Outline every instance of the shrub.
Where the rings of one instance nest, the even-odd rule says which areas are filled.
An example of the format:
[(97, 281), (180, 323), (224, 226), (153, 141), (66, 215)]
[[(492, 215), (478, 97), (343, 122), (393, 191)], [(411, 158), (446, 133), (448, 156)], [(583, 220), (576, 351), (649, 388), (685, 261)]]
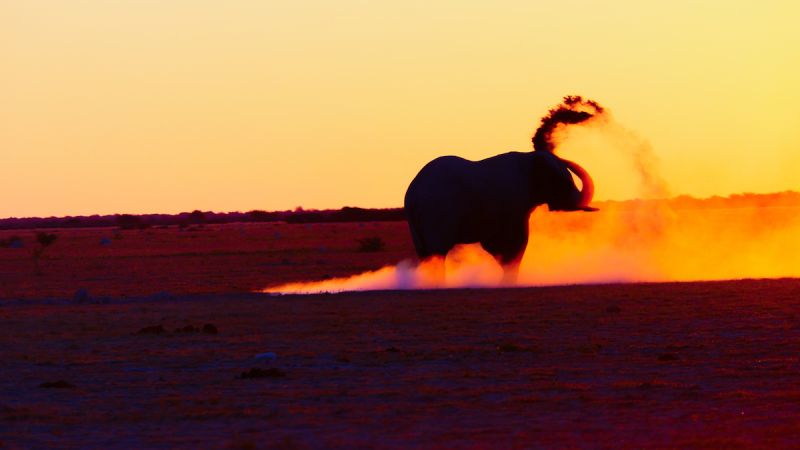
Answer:
[(43, 232), (36, 232), (36, 240), (39, 245), (43, 248), (47, 247), (54, 243), (57, 239), (57, 235), (51, 233)]
[(380, 237), (375, 236), (371, 237), (367, 237), (363, 238), (357, 240), (358, 244), (358, 251), (363, 252), (376, 252), (384, 250), (385, 247), (385, 243)]

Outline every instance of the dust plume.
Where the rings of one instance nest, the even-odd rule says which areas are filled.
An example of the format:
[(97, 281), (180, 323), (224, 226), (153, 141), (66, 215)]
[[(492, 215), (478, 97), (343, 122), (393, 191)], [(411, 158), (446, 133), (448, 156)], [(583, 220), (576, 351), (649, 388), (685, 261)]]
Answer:
[(500, 285), (503, 275), (503, 270), (491, 256), (478, 245), (462, 245), (454, 248), (444, 260), (433, 257), (416, 265), (410, 261), (404, 261), (394, 266), (387, 266), (375, 271), (367, 272), (350, 277), (337, 278), (316, 282), (302, 283), (293, 283), (266, 289), (262, 292), (273, 293), (310, 293), (379, 290), (396, 290), (429, 289), (464, 287), (494, 287)]
[[(665, 200), (638, 200), (596, 203), (600, 211), (592, 213), (548, 212), (545, 207), (535, 210), (530, 218), (531, 233), (516, 285), (520, 286), (659, 281), (688, 281), (761, 278), (800, 277), (800, 193), (787, 192), (767, 195), (748, 194), (698, 200), (686, 196)], [(415, 265), (409, 261), (351, 277), (306, 283), (295, 283), (264, 290), (273, 293), (306, 293), (398, 289), (423, 289), (503, 286), (503, 270), (478, 244), (457, 246), (444, 261), (432, 260)], [(445, 267), (446, 280), (439, 279), (442, 263)]]
[(594, 178), (598, 179), (596, 195), (609, 194), (608, 185), (623, 184), (623, 189), (617, 189), (616, 196), (644, 199), (668, 198), (670, 190), (668, 184), (660, 172), (660, 162), (650, 143), (615, 120), (610, 111), (605, 108), (576, 126), (561, 126), (554, 129), (549, 138), (558, 154), (579, 162)]
[(565, 96), (561, 104), (554, 108), (549, 110), (547, 115), (541, 119), (541, 125), (536, 131), (532, 139), (533, 146), (536, 151), (548, 151), (553, 152), (557, 145), (553, 135), (557, 130), (565, 125), (579, 124), (601, 114), (606, 110), (596, 102), (590, 99), (585, 100), (580, 96)]
[(601, 206), (601, 211), (589, 217), (573, 216), (535, 211), (530, 218), (534, 227), (521, 268), (521, 281), (525, 284), (552, 284), (641, 281), (684, 281), (757, 278), (800, 277), (800, 195), (792, 193), (766, 195), (743, 195), (726, 198), (699, 200), (683, 197), (667, 200), (649, 201), (609, 202)]

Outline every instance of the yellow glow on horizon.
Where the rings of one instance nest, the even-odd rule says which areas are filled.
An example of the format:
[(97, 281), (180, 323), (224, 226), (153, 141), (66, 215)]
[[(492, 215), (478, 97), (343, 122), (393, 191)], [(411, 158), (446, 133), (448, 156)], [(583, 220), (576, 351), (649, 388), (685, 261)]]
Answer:
[[(475, 160), (510, 150), (527, 151), (539, 119), (566, 94), (579, 94), (600, 101), (622, 125), (650, 143), (673, 194), (704, 196), (800, 189), (800, 130), (795, 109), (800, 102), (800, 30), (795, 23), (800, 4), (788, 1), (728, 2), (705, 0), (650, 4), (631, 0), (606, 2), (448, 1), (371, 2), (366, 0), (252, 1), (76, 1), (36, 0), (0, 3), (0, 159), (1, 217), (133, 212), (219, 211), (357, 206), (399, 207), (407, 184), (424, 163), (438, 155), (455, 153)], [(608, 162), (595, 177), (599, 198), (629, 198), (637, 194), (618, 180), (629, 176), (629, 169)], [(584, 148), (585, 159), (598, 158)]]

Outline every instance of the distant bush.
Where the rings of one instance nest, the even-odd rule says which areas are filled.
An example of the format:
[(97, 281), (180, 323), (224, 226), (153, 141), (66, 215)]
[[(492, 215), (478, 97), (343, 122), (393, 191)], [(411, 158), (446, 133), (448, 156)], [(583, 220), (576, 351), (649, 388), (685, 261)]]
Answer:
[(371, 237), (367, 237), (363, 238), (357, 240), (358, 244), (358, 251), (363, 252), (376, 252), (384, 250), (385, 247), (385, 243), (380, 237), (375, 236)]
[[(333, 222), (382, 222), (406, 220), (403, 208), (367, 209), (352, 207), (345, 207), (337, 210), (306, 210), (298, 208), (294, 210), (276, 211), (253, 210), (248, 212), (237, 212), (219, 213), (197, 210), (175, 214), (149, 214), (137, 215), (127, 214), (34, 218), (10, 218), (0, 219), (0, 229), (31, 229), (54, 228), (104, 227), (116, 226), (120, 229), (141, 229), (151, 227), (175, 226), (184, 223), (188, 226), (193, 225), (205, 225), (248, 222), (326, 223)], [(798, 194), (798, 202), (800, 205), (800, 194)]]
[(56, 241), (58, 236), (55, 234), (44, 232), (36, 232), (36, 240), (39, 245), (43, 248), (48, 247)]
[(128, 214), (122, 214), (117, 216), (116, 217), (116, 223), (119, 228), (127, 230), (134, 229), (142, 229), (148, 227), (142, 220), (140, 216)]
[(199, 210), (195, 210), (189, 214), (189, 221), (191, 224), (200, 225), (205, 223), (206, 221), (206, 217), (205, 213)]
[(274, 222), (282, 220), (285, 218), (285, 213), (279, 212), (269, 212), (261, 210), (252, 210), (245, 214), (240, 220), (244, 221), (255, 222)]
[(339, 210), (306, 210), (298, 209), (285, 218), (286, 223), (309, 223), (344, 222), (364, 222), (387, 221), (400, 221), (405, 220), (405, 214), (404, 210), (400, 208), (384, 209), (366, 209), (354, 207), (344, 207)]

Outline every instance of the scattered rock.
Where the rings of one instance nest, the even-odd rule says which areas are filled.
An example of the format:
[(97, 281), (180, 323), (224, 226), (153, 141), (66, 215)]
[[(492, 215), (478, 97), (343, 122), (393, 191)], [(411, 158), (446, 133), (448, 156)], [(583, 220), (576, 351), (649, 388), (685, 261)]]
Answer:
[(497, 351), (502, 353), (515, 352), (519, 352), (526, 351), (527, 349), (512, 343), (505, 343), (497, 345)]
[[(229, 450), (257, 450), (258, 446), (254, 442), (250, 441), (242, 440), (235, 440), (229, 444), (226, 448)], [(289, 448), (297, 448), (295, 447), (286, 447)]]
[(91, 297), (88, 290), (84, 288), (80, 288), (74, 293), (73, 297), (73, 301), (80, 302), (85, 302), (90, 301)]
[(154, 293), (150, 298), (157, 301), (166, 301), (173, 300), (176, 298), (175, 297), (172, 293), (165, 291)]
[(144, 327), (134, 334), (138, 335), (158, 335), (166, 333), (166, 331), (162, 325), (157, 325), (153, 326)]
[(277, 357), (276, 353), (272, 352), (266, 352), (264, 353), (256, 354), (255, 359), (270, 361), (274, 361)]
[(258, 368), (252, 368), (249, 370), (241, 373), (239, 378), (244, 379), (274, 378), (285, 377), (286, 373), (277, 368), (270, 368), (266, 369)]
[(0, 247), (4, 247), (12, 249), (19, 249), (24, 248), (24, 241), (18, 236), (13, 236), (4, 240), (0, 240)]
[(59, 380), (57, 381), (40, 383), (39, 387), (42, 388), (65, 389), (71, 389), (77, 387), (73, 384), (63, 380)]
[(601, 344), (593, 343), (594, 344), (589, 344), (580, 346), (578, 347), (578, 351), (583, 354), (589, 354), (593, 355), (596, 354), (601, 351), (603, 347), (602, 346)]
[(658, 356), (658, 360), (661, 361), (675, 361), (680, 359), (677, 355), (670, 353), (663, 353)]
[(669, 344), (671, 345), (667, 345), (666, 349), (669, 350), (674, 351), (685, 350), (690, 348), (690, 346), (686, 344)]
[[(210, 334), (218, 334), (218, 328), (212, 324), (207, 323), (201, 327), (189, 324), (178, 328), (174, 328), (174, 333), (179, 334), (195, 334), (199, 333)], [(167, 333), (167, 331), (161, 324), (156, 326), (151, 326), (143, 328), (136, 333), (137, 335), (150, 334), (154, 335)]]

